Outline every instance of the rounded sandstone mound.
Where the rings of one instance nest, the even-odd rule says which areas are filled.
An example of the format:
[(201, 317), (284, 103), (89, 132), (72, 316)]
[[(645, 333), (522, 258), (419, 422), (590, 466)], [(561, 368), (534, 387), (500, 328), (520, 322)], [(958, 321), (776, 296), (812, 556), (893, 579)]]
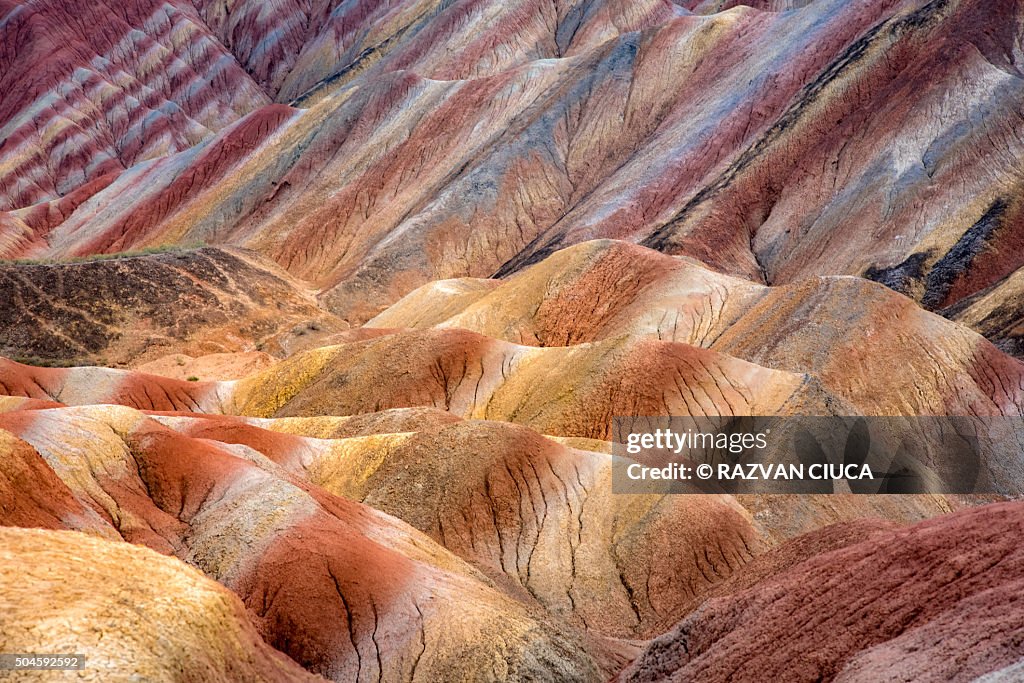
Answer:
[(1024, 529), (1024, 504), (1017, 502), (991, 505), (923, 522), (909, 528), (869, 534), (863, 541), (816, 556), (736, 594), (706, 602), (672, 630), (652, 642), (642, 656), (620, 676), (620, 682), (651, 683), (657, 681), (758, 682), (767, 680), (867, 682), (890, 681), (942, 682), (969, 681), (1012, 665), (1024, 658), (1024, 551), (1018, 542)]
[(824, 393), (813, 379), (801, 374), (768, 369), (714, 352), (684, 344), (629, 337), (570, 347), (539, 348), (520, 346), (456, 328), (411, 331), (305, 352), (225, 388), (232, 396), (225, 412), (258, 417), (305, 417), (323, 415), (352, 415), (396, 408), (425, 407), (441, 408), (462, 417), (515, 422), (552, 435), (607, 439), (612, 415), (674, 415), (831, 414), (840, 403)]
[[(204, 683), (244, 681), (265, 682), (322, 681), (261, 640), (238, 596), (181, 562), (139, 546), (102, 540), (76, 532), (0, 528), (0, 612), (3, 616), (0, 632), (0, 651), (11, 653), (73, 653), (85, 656), (85, 668), (75, 673), (75, 680), (98, 681), (150, 680)], [(17, 680), (55, 680), (53, 671), (19, 672)]]
[[(690, 258), (669, 256), (634, 244), (612, 240), (592, 240), (563, 249), (502, 280), (444, 280), (419, 287), (366, 324), (376, 328), (460, 328), (524, 346), (553, 347), (608, 341), (628, 335), (697, 346), (770, 369), (813, 375), (829, 393), (845, 400), (860, 414), (1019, 414), (1022, 403), (1019, 387), (1024, 365), (1006, 355), (975, 332), (923, 309), (914, 300), (876, 283), (853, 277), (811, 277), (789, 284), (767, 287), (719, 273)], [(961, 310), (947, 313), (991, 337), (1005, 350), (1016, 323), (1015, 308), (1024, 277)], [(915, 386), (915, 392), (892, 390), (901, 386)], [(918, 380), (931, 375), (940, 379), (932, 383)]]
[[(307, 669), (336, 681), (552, 680), (588, 683), (606, 679), (610, 671), (599, 670), (581, 633), (500, 592), (486, 577), (422, 533), (392, 517), (309, 484), (248, 445), (183, 436), (139, 412), (117, 405), (6, 413), (0, 421), (0, 432), (11, 444), (11, 467), (0, 467), (0, 493), (8, 492), (15, 507), (0, 503), (0, 524), (25, 523), (79, 528), (176, 556), (239, 595), (260, 636)], [(25, 475), (48, 476), (46, 497), (25, 492)], [(299, 439), (280, 433), (277, 440), (249, 441), (271, 452)], [(180, 588), (164, 592), (168, 601), (179, 600)], [(150, 680), (190, 680), (155, 675)], [(247, 681), (253, 678), (241, 674), (227, 680)], [(4, 595), (18, 601), (17, 590)], [(118, 601), (115, 593), (102, 599)]]

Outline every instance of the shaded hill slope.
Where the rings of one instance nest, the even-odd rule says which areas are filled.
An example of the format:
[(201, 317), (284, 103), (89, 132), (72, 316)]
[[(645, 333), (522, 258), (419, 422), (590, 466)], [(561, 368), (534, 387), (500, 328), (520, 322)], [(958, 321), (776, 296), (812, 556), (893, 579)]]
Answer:
[(314, 298), (289, 276), (253, 254), (235, 250), (206, 248), (66, 264), (0, 264), (0, 308), (6, 312), (0, 321), (0, 354), (46, 363), (122, 365), (151, 361), (174, 352), (202, 354), (251, 350), (257, 345), (282, 354), (295, 330), (304, 333), (311, 327), (326, 331), (341, 329), (341, 323), (317, 307)]

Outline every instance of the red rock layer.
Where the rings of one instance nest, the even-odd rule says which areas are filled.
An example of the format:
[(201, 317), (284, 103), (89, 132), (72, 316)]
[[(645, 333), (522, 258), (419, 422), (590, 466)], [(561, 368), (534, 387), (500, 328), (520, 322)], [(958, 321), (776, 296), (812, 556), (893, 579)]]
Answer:
[(111, 403), (146, 410), (169, 411), (220, 412), (220, 399), (217, 394), (217, 385), (213, 383), (175, 380), (159, 376), (93, 367), (75, 368), (46, 368), (24, 365), (0, 358), (0, 393), (6, 396), (21, 397), (70, 405), (81, 405)]
[(6, 95), (0, 105), (0, 155), (6, 162), (0, 178), (0, 210), (25, 207), (62, 196), (84, 184), (153, 157), (186, 149), (267, 101), (267, 97), (209, 31), (189, 2), (161, 3), (154, 0), (141, 0), (115, 5), (105, 3), (71, 4), (57, 0), (0, 3), (0, 25), (3, 31), (0, 88)]
[(1024, 505), (1005, 503), (975, 509), (871, 537), (862, 542), (814, 557), (735, 595), (709, 601), (666, 634), (652, 642), (645, 653), (620, 677), (624, 681), (760, 681), (771, 679), (795, 681), (873, 681), (899, 678), (920, 681), (966, 681), (1012, 664), (1024, 656), (1021, 646), (1021, 589), (1024, 584), (1024, 560), (1017, 539), (1024, 529)]
[(0, 463), (0, 520), (4, 526), (10, 526), (61, 530), (73, 525), (79, 528), (91, 530), (101, 529), (105, 526), (102, 519), (92, 510), (84, 506), (31, 446), (6, 431), (0, 431), (0, 451), (4, 452)]

